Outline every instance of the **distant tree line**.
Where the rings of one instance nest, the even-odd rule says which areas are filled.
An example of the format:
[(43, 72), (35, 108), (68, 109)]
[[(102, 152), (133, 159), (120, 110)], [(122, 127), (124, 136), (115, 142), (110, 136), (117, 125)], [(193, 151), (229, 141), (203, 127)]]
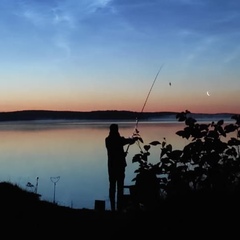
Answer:
[(169, 112), (149, 112), (139, 114), (139, 113), (131, 111), (119, 111), (115, 110), (97, 111), (88, 111), (90, 112), (84, 111), (62, 111), (40, 110), (22, 110), (24, 111), (2, 112), (0, 114), (0, 121), (20, 121), (25, 120), (23, 121), (30, 120), (61, 120), (59, 119), (66, 120), (119, 120), (134, 120), (138, 117), (144, 120), (146, 120), (150, 118), (154, 118), (161, 117), (168, 115), (175, 115), (175, 113)]
[[(137, 119), (141, 121), (151, 120), (163, 118), (170, 118), (175, 119), (177, 112), (142, 112), (126, 111), (110, 110), (88, 111), (63, 111), (41, 110), (24, 110), (22, 111), (0, 112), (0, 121), (13, 121), (48, 120), (129, 120), (134, 121)], [(234, 114), (193, 114), (193, 116), (201, 118), (201, 117), (206, 116), (211, 117), (215, 117), (219, 115), (222, 116), (229, 116), (229, 118)]]

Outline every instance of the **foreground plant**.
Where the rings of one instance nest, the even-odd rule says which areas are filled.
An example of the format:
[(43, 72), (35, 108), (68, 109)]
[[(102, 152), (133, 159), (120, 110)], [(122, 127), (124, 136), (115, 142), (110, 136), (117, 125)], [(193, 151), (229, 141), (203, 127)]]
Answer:
[[(166, 139), (162, 142), (158, 141), (153, 141), (140, 148), (140, 153), (133, 156), (132, 163), (138, 162), (139, 166), (135, 172), (136, 176), (133, 180), (135, 183), (135, 199), (146, 208), (151, 208), (156, 207), (159, 201), (164, 198), (169, 199), (187, 195), (198, 192), (216, 194), (232, 194), (237, 192), (240, 186), (240, 115), (233, 115), (232, 118), (236, 123), (225, 124), (223, 120), (212, 122), (208, 124), (204, 123), (198, 123), (197, 120), (191, 117), (191, 112), (187, 111), (176, 114), (176, 119), (180, 122), (185, 122), (185, 128), (176, 132), (176, 134), (181, 137), (187, 139), (189, 143), (181, 150), (174, 150), (171, 144), (167, 144)], [(160, 146), (159, 161), (155, 164), (150, 163), (148, 159), (150, 155), (150, 148)]]

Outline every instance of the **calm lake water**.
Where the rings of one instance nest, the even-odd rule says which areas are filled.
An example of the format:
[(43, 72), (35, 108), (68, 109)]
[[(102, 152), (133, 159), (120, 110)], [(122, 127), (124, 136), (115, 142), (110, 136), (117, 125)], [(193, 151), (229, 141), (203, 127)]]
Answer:
[[(83, 208), (94, 209), (95, 200), (104, 200), (106, 205), (106, 209), (109, 209), (107, 163), (107, 157), (105, 145), (105, 138), (109, 132), (109, 126), (112, 122), (61, 121), (32, 121), (28, 122), (10, 122), (0, 123), (0, 181), (7, 181), (16, 184), (25, 189), (36, 192), (41, 195), (41, 199), (56, 203), (60, 205), (76, 208)], [(183, 129), (184, 124), (173, 121), (165, 122), (139, 122), (138, 128), (145, 144), (155, 140), (162, 142), (164, 137), (172, 145), (174, 149), (182, 149), (188, 142), (175, 134), (179, 130)], [(135, 144), (130, 146), (127, 157), (127, 163), (125, 185), (133, 184), (132, 180), (135, 176), (134, 172), (138, 167), (138, 163), (132, 163), (132, 157), (139, 152), (139, 147)], [(119, 124), (120, 134), (126, 137), (131, 136), (135, 126), (135, 122), (113, 122)], [(159, 161), (160, 146), (157, 146), (152, 149), (149, 160), (153, 163)]]

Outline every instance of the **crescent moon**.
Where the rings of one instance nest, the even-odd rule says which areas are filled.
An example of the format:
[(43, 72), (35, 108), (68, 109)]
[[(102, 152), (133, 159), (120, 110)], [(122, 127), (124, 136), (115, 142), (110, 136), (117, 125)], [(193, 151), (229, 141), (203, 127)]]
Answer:
[(210, 96), (210, 94), (207, 90), (207, 95)]

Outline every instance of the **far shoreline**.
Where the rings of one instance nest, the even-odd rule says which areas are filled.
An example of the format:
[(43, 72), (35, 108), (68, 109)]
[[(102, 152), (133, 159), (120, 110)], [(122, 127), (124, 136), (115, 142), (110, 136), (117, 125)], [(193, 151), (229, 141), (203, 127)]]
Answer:
[[(110, 110), (104, 111), (75, 112), (73, 111), (62, 111), (40, 110), (22, 110), (24, 111), (4, 112), (0, 112), (0, 122), (38, 121), (75, 121), (89, 121), (87, 122), (106, 121), (111, 122), (115, 121), (119, 121), (136, 122), (136, 120), (143, 122), (147, 121), (145, 122), (177, 121), (176, 116), (179, 112), (145, 112), (121, 111)], [(237, 114), (229, 113), (189, 113), (189, 115), (198, 121), (216, 121), (218, 120), (231, 121), (231, 117)]]

